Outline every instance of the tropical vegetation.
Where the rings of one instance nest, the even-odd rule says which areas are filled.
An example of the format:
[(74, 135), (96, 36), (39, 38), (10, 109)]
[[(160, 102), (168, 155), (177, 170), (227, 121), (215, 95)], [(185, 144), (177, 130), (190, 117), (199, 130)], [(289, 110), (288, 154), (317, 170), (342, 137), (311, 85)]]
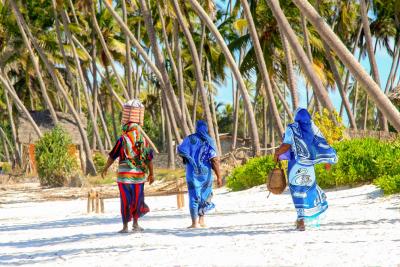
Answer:
[[(329, 119), (323, 123), (341, 128), (341, 118), (345, 116), (349, 128), (363, 130), (400, 131), (400, 112), (388, 97), (399, 86), (400, 30), (400, 12), (394, 0), (294, 0), (290, 1), (266, 0), (150, 0), (115, 1), (109, 0), (0, 0), (0, 159), (16, 166), (25, 164), (24, 147), (20, 144), (17, 131), (19, 118), (23, 117), (28, 120), (38, 137), (45, 135), (30, 111), (49, 110), (54, 126), (60, 122), (56, 112), (70, 113), (80, 133), (86, 166), (85, 173), (95, 174), (98, 170), (93, 157), (94, 150), (105, 156), (118, 138), (121, 106), (127, 99), (140, 98), (146, 107), (146, 121), (143, 129), (159, 150), (168, 153), (170, 168), (174, 167), (175, 145), (194, 130), (195, 121), (200, 118), (207, 121), (212, 136), (221, 150), (220, 134), (227, 133), (232, 136), (232, 149), (236, 149), (238, 138), (249, 139), (253, 155), (260, 155), (275, 145), (282, 135), (286, 124), (290, 122), (302, 96), (306, 98), (309, 111), (323, 115), (324, 109)], [(389, 77), (385, 80), (380, 75), (375, 53), (385, 49), (392, 59)], [(232, 79), (232, 104), (221, 104), (216, 101), (216, 94)], [(340, 109), (335, 109), (330, 93), (336, 90), (340, 93), (342, 103)], [(371, 71), (365, 70), (359, 62), (367, 56)], [(299, 88), (298, 79), (306, 80), (306, 88)], [(341, 138), (334, 133), (333, 139)]]

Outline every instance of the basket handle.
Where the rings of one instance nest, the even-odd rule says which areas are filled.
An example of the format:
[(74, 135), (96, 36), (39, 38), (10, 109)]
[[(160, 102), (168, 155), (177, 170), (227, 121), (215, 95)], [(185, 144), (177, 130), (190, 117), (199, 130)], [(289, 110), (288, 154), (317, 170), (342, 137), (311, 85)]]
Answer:
[(277, 168), (278, 165), (279, 169), (283, 169), (281, 161), (277, 160), (279, 161), (275, 163), (274, 168)]

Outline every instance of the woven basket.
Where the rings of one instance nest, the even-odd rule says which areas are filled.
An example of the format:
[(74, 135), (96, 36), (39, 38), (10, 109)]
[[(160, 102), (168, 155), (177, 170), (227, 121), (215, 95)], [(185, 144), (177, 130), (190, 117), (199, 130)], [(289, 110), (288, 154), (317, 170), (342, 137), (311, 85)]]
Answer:
[(143, 126), (144, 120), (144, 111), (145, 111), (144, 107), (136, 107), (132, 106), (124, 105), (123, 110), (121, 123), (124, 124), (125, 124), (128, 122), (133, 122)]
[(285, 189), (287, 185), (285, 174), (283, 169), (282, 168), (281, 164), (279, 164), (279, 168), (275, 168), (271, 170), (268, 176), (267, 183), (267, 187), (270, 192), (274, 194), (282, 194)]

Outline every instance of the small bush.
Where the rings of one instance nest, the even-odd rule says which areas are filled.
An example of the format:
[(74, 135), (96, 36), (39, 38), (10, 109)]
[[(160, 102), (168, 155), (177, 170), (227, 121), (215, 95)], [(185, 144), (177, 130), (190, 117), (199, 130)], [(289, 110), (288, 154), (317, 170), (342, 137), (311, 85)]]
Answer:
[(384, 191), (385, 196), (386, 195), (391, 194), (400, 193), (400, 173), (399, 175), (391, 176), (387, 175), (380, 177), (375, 180), (374, 179), (374, 184)]
[(101, 173), (104, 168), (105, 164), (106, 166), (107, 159), (104, 155), (98, 152), (97, 151), (94, 155), (93, 159), (96, 170), (99, 173)]
[(329, 144), (333, 144), (340, 140), (342, 140), (344, 135), (345, 127), (342, 122), (342, 118), (340, 116), (335, 110), (334, 115), (334, 116), (337, 122), (336, 124), (331, 118), (329, 111), (326, 109), (324, 109), (321, 116), (317, 111), (314, 115), (313, 122), (314, 120), (315, 125), (319, 128)]
[(273, 160), (272, 156), (263, 156), (265, 157), (254, 158), (249, 160), (245, 165), (235, 168), (231, 174), (228, 178), (227, 183), (227, 187), (233, 190), (233, 191), (237, 191), (247, 189), (258, 185), (265, 184), (268, 173), (274, 168), (275, 164)]
[(378, 177), (386, 175), (395, 175), (400, 174), (400, 148), (391, 143), (384, 142), (371, 138), (361, 139), (345, 140), (333, 145), (339, 155), (339, 160), (337, 164), (332, 166), (332, 169), (328, 172), (324, 170), (323, 166), (316, 166), (316, 172), (317, 180), (320, 186), (327, 188), (337, 186), (350, 185), (354, 185), (371, 182)]
[(77, 167), (77, 163), (75, 157), (69, 153), (69, 148), (72, 143), (69, 135), (60, 127), (56, 126), (52, 131), (45, 134), (37, 143), (35, 147), (35, 155), (38, 174), (41, 185), (46, 186), (51, 186), (55, 187), (64, 185), (68, 178), (73, 175)]
[(10, 163), (6, 162), (2, 164), (2, 171), (4, 174), (8, 174), (11, 173), (12, 169), (12, 167)]

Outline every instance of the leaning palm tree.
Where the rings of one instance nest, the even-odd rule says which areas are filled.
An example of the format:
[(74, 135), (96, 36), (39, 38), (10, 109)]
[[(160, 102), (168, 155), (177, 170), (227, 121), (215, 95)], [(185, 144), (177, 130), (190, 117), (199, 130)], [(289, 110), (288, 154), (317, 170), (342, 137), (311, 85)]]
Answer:
[(213, 126), (213, 120), (211, 115), (210, 108), (207, 95), (204, 84), (204, 80), (201, 68), (201, 64), (199, 59), (199, 55), (191, 33), (189, 29), (186, 25), (186, 21), (185, 21), (180, 8), (179, 4), (177, 0), (171, 0), (174, 8), (175, 13), (179, 22), (179, 24), (186, 38), (189, 48), (192, 60), (193, 60), (193, 64), (197, 85), (197, 89), (200, 93), (202, 99), (204, 114), (205, 112), (205, 117), (208, 125), (210, 134), (213, 139), (216, 140), (216, 133)]
[(263, 55), (259, 40), (258, 35), (250, 9), (247, 0), (241, 0), (245, 16), (247, 21), (250, 34), (253, 44), (259, 69), (263, 80), (264, 86), (265, 84), (266, 93), (269, 103), (278, 132), (281, 137), (284, 133), (284, 131), (277, 106), (275, 100), (268, 71), (266, 65)]
[(381, 112), (386, 116), (390, 123), (394, 126), (396, 130), (400, 131), (400, 113), (383, 92), (380, 87), (368, 74), (343, 43), (332, 30), (323, 19), (316, 11), (311, 4), (304, 0), (292, 0), (300, 10), (314, 26), (321, 37), (337, 55), (342, 62), (351, 72), (354, 76), (362, 85), (373, 100)]
[(213, 22), (205, 11), (201, 6), (196, 0), (189, 0), (194, 10), (216, 39), (224, 54), (231, 69), (234, 74), (235, 78), (239, 85), (246, 110), (247, 110), (249, 119), (252, 138), (253, 148), (255, 155), (260, 155), (261, 151), (257, 124), (255, 118), (254, 111), (251, 103), (250, 98), (243, 80), (238, 67), (232, 55), (223, 38)]
[(319, 78), (316, 75), (313, 66), (305, 52), (301, 46), (294, 31), (293, 30), (283, 12), (277, 0), (266, 0), (273, 13), (278, 23), (278, 27), (280, 27), (283, 33), (288, 40), (299, 62), (310, 81), (313, 87), (315, 97), (324, 105), (330, 112), (334, 112), (334, 107), (328, 95), (328, 94)]

